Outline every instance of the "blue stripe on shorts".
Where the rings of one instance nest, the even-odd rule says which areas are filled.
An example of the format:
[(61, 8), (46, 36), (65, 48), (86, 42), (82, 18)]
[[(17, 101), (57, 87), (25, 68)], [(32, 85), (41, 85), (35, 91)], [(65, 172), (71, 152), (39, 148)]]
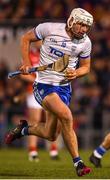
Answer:
[(69, 106), (71, 98), (72, 93), (71, 90), (71, 85), (59, 86), (55, 86), (53, 85), (40, 83), (34, 82), (33, 87), (33, 92), (36, 100), (41, 106), (42, 104), (42, 100), (48, 95), (55, 92), (56, 93), (57, 93), (64, 103), (68, 106)]

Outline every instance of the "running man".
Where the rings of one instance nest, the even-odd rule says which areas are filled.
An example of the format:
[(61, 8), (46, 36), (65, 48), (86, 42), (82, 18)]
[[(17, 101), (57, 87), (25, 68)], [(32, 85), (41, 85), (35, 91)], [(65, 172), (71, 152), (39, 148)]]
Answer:
[[(56, 61), (61, 57), (63, 57), (66, 53), (69, 57), (69, 61), (68, 68), (63, 72), (58, 72), (47, 69), (43, 71), (38, 72), (38, 75), (35, 81), (33, 86), (35, 99), (45, 108), (46, 112), (46, 122), (33, 125), (29, 126), (26, 120), (21, 120), (18, 126), (13, 130), (6, 134), (5, 143), (9, 144), (16, 139), (26, 135), (35, 135), (49, 140), (50, 141), (54, 141), (57, 137), (60, 132), (60, 128), (61, 128), (64, 141), (67, 148), (71, 155), (76, 172), (78, 176), (82, 176), (91, 172), (91, 169), (85, 165), (78, 152), (78, 147), (77, 138), (73, 128), (74, 119), (70, 110), (68, 107), (71, 99), (72, 90), (71, 89), (71, 81), (75, 79), (85, 75), (89, 73), (90, 69), (91, 40), (89, 38), (87, 34), (90, 30), (93, 23), (93, 16), (89, 13), (83, 9), (79, 8), (72, 9), (72, 11), (67, 21), (67, 24), (63, 23), (43, 23), (32, 29), (23, 35), (21, 39), (21, 47), (23, 62), (23, 64), (20, 69), (23, 74), (27, 74), (29, 69), (31, 66), (29, 55), (29, 51), (31, 42), (42, 40), (42, 45), (40, 51), (40, 61), (39, 66), (44, 65), (52, 63)], [(77, 67), (78, 63), (80, 65)]]
[(94, 150), (89, 159), (90, 159), (90, 161), (94, 166), (98, 168), (102, 167), (101, 160), (102, 159), (104, 154), (110, 149), (110, 133), (108, 133), (105, 137), (101, 144), (99, 145), (101, 146), (99, 146)]
[[(45, 112), (42, 106), (35, 100), (33, 92), (33, 88), (32, 85), (35, 80), (36, 74), (35, 76), (35, 72), (34, 74), (22, 75), (21, 78), (25, 81), (27, 82), (27, 88), (25, 94), (26, 92), (26, 101), (28, 114), (27, 119), (28, 117), (28, 124), (34, 124), (40, 122), (45, 121)], [(38, 137), (36, 136), (28, 136), (27, 141), (28, 155), (29, 161), (39, 162), (38, 144)], [(40, 40), (39, 43), (35, 44), (34, 45), (30, 51), (30, 56), (31, 64), (33, 67), (38, 65), (40, 57), (39, 49), (41, 45), (41, 44)], [(57, 160), (59, 159), (57, 143), (55, 142), (51, 142), (49, 148), (49, 154), (51, 159), (53, 160)], [(46, 142), (47, 144), (47, 141)]]

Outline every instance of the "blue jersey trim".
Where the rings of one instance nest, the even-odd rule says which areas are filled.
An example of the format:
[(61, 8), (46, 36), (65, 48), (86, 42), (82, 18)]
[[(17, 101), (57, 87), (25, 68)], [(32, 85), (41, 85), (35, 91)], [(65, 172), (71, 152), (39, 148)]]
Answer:
[(90, 57), (90, 55), (83, 57), (80, 56), (81, 59), (85, 59)]
[(34, 27), (34, 33), (36, 37), (38, 40), (42, 40), (43, 39), (39, 37), (37, 33), (36, 35), (36, 31)]

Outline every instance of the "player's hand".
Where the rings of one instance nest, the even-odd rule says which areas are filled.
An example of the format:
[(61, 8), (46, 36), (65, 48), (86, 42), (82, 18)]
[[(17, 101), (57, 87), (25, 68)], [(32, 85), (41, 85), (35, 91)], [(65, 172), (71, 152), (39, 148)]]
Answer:
[(77, 76), (76, 70), (75, 70), (71, 68), (67, 68), (65, 71), (65, 75), (66, 79), (71, 80), (75, 79)]
[(32, 69), (32, 66), (30, 65), (22, 65), (19, 70), (23, 73), (21, 74), (27, 75), (25, 74), (29, 74), (29, 72), (28, 72), (31, 67)]

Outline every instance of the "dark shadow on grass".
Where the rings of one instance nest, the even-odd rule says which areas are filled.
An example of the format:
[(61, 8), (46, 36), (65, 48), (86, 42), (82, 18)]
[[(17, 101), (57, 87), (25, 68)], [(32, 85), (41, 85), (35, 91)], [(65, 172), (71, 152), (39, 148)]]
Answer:
[(8, 177), (6, 176), (15, 177), (32, 177), (32, 175), (28, 174), (23, 174), (19, 173), (21, 174), (14, 173), (16, 174), (12, 173), (14, 174), (8, 173), (0, 173), (0, 177), (3, 176), (4, 178), (4, 176)]
[(110, 165), (106, 165), (108, 166), (97, 167), (89, 166), (90, 167), (93, 169), (101, 170), (106, 168), (109, 169), (110, 167)]
[(102, 166), (102, 168), (109, 168), (110, 170), (110, 165), (105, 165), (107, 166)]

